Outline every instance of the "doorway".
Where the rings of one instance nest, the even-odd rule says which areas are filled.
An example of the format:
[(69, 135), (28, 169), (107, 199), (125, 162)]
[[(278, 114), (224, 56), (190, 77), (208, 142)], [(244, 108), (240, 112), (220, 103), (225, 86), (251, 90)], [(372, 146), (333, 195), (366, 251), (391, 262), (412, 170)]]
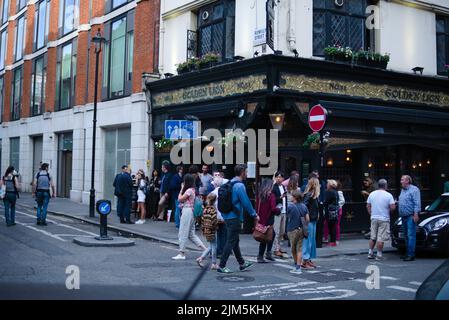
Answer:
[(43, 157), (42, 159), (43, 153), (43, 137), (41, 136), (37, 136), (33, 138), (33, 158), (32, 169), (33, 179), (39, 171), (42, 163)]
[(72, 171), (73, 149), (73, 135), (72, 131), (67, 133), (62, 133), (58, 135), (58, 170), (57, 189), (57, 193), (58, 197), (65, 198), (70, 198), (70, 193), (72, 186)]

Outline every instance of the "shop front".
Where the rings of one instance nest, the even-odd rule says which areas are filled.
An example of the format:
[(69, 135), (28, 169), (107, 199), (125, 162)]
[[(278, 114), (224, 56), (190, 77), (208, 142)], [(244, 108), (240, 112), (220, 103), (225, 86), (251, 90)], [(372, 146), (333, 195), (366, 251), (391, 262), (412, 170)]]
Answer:
[[(150, 109), (153, 115), (152, 132), (155, 142), (163, 137), (165, 120), (199, 119), (203, 130), (214, 128), (221, 130), (230, 129), (273, 129), (273, 114), (277, 115), (279, 131), (278, 168), (288, 173), (294, 170), (299, 171), (302, 182), (312, 170), (319, 169), (323, 179), (336, 179), (340, 181), (347, 203), (344, 209), (342, 228), (344, 232), (364, 231), (370, 227), (365, 207), (366, 192), (376, 187), (375, 182), (384, 177), (389, 181), (390, 190), (396, 198), (400, 192), (399, 183), (401, 175), (409, 173), (422, 191), (424, 206), (442, 192), (443, 185), (449, 174), (449, 81), (442, 78), (419, 76), (316, 60), (269, 55), (261, 57), (222, 65), (209, 69), (148, 83), (147, 87), (152, 96)], [(325, 162), (321, 169), (317, 147), (306, 143), (311, 133), (307, 121), (310, 108), (319, 103), (330, 112), (325, 129), (331, 135), (325, 149)], [(156, 152), (154, 165), (159, 166), (162, 160), (169, 159), (168, 152)], [(233, 165), (213, 164), (231, 177)], [(249, 182), (250, 194), (255, 190), (255, 180)], [(268, 153), (275, 151), (267, 144)]]

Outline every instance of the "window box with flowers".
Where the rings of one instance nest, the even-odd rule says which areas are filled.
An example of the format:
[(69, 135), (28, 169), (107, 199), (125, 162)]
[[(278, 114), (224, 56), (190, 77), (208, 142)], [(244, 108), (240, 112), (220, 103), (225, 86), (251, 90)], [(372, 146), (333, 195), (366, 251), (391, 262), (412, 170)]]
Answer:
[(155, 148), (157, 152), (162, 153), (169, 153), (171, 150), (173, 146), (173, 142), (171, 140), (167, 139), (165, 137), (155, 143)]
[(189, 59), (185, 62), (181, 63), (177, 65), (177, 71), (179, 75), (195, 71), (198, 69), (198, 63), (199, 59), (195, 58), (190, 58), (192, 59)]
[(353, 51), (348, 47), (344, 48), (338, 45), (334, 45), (336, 46), (329, 46), (324, 49), (325, 59), (325, 60), (329, 61), (338, 62), (350, 63), (352, 61), (353, 57)]
[(207, 53), (198, 60), (197, 63), (198, 69), (201, 70), (208, 68), (210, 68), (218, 64), (218, 63), (220, 59), (220, 55), (215, 53)]
[(388, 54), (381, 54), (363, 50), (360, 50), (354, 54), (354, 59), (357, 65), (369, 67), (382, 69), (386, 69), (388, 64), (390, 60), (390, 55)]

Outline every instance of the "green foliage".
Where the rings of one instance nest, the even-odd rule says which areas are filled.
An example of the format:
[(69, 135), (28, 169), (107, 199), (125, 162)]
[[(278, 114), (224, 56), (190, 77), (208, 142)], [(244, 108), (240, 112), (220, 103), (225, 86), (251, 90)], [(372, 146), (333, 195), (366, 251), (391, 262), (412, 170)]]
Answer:
[(170, 140), (163, 137), (162, 139), (155, 143), (155, 147), (157, 151), (165, 150), (171, 148), (173, 146), (173, 142)]
[(320, 134), (318, 133), (314, 133), (309, 135), (303, 145), (303, 148), (308, 149), (313, 144), (320, 144)]

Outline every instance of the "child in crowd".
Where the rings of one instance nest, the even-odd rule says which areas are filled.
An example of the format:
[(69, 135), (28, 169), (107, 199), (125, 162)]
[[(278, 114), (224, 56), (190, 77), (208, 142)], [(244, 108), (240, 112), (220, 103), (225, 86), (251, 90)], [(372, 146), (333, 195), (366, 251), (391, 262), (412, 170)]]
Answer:
[(209, 246), (197, 260), (198, 265), (202, 268), (204, 268), (203, 260), (210, 254), (212, 255), (212, 263), (211, 270), (218, 270), (217, 257), (217, 242), (216, 235), (218, 223), (217, 211), (215, 206), (215, 202), (217, 197), (214, 193), (210, 193), (206, 199), (206, 204), (203, 212), (202, 221), (202, 231), (204, 236), (208, 242)]
[(291, 245), (292, 254), (294, 259), (296, 268), (291, 271), (291, 273), (296, 274), (301, 274), (302, 272), (301, 268), (302, 262), (302, 247), (303, 239), (308, 237), (308, 233), (309, 213), (307, 208), (303, 202), (302, 204), (303, 197), (302, 193), (298, 190), (294, 190), (292, 193), (292, 203), (288, 206), (287, 210), (287, 214), (288, 222), (287, 229), (288, 235)]

